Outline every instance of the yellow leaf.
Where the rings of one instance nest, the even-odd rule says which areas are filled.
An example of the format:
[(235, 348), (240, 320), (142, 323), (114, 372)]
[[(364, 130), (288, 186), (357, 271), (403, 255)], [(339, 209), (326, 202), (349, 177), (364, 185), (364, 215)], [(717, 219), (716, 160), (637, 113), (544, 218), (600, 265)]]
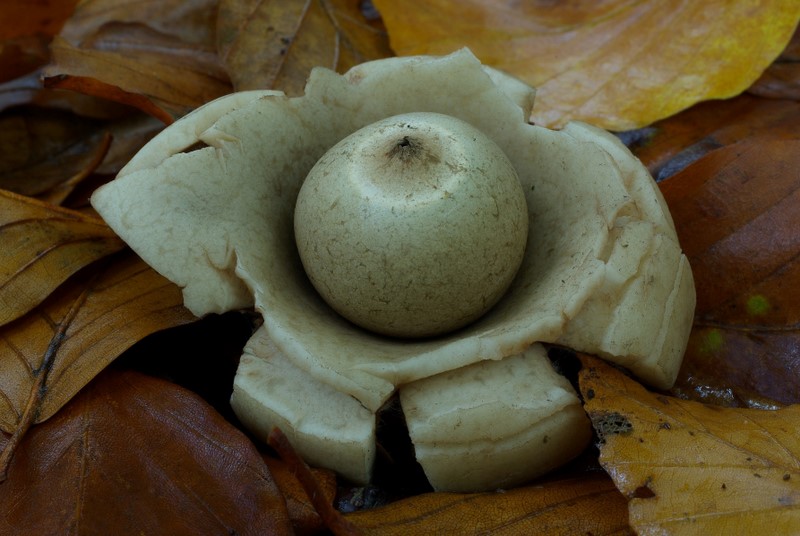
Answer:
[(398, 55), (444, 54), (466, 45), (484, 62), (512, 73), (539, 89), (532, 119), (539, 124), (556, 128), (575, 118), (612, 130), (625, 130), (649, 124), (703, 100), (730, 97), (744, 91), (785, 48), (800, 17), (800, 4), (795, 0), (764, 0), (696, 2), (633, 2), (626, 0), (599, 2), (584, 0), (570, 3), (479, 0), (456, 2), (448, 0), (421, 0), (402, 2), (374, 0), (388, 29), (392, 48)]
[(70, 276), (81, 268), (98, 259), (123, 248), (124, 244), (102, 220), (5, 191), (0, 190), (0, 244), (4, 245), (0, 265), (0, 325), (7, 323), (30, 311)]
[(580, 374), (580, 384), (586, 407), (601, 440), (600, 461), (622, 493), (628, 497), (631, 526), (641, 535), (694, 534), (763, 534), (800, 534), (800, 436), (796, 433), (800, 422), (800, 404), (773, 411), (718, 407), (651, 393), (619, 371), (593, 357), (581, 356), (584, 367)]
[(430, 493), (416, 496), (381, 507), (346, 515), (347, 520), (370, 535), (445, 534), (476, 535), (480, 534), (505, 535), (545, 535), (549, 536), (583, 534), (606, 535), (625, 535), (631, 533), (626, 521), (625, 502), (605, 475), (594, 474), (577, 479), (559, 480), (540, 485), (499, 492), (465, 494), (449, 493)]
[(50, 417), (119, 354), (141, 338), (156, 331), (191, 321), (194, 317), (183, 307), (181, 291), (130, 253), (114, 260), (99, 270), (85, 271), (58, 289), (40, 306), (25, 316), (0, 328), (0, 429), (7, 432), (15, 431), (29, 420), (40, 423)]

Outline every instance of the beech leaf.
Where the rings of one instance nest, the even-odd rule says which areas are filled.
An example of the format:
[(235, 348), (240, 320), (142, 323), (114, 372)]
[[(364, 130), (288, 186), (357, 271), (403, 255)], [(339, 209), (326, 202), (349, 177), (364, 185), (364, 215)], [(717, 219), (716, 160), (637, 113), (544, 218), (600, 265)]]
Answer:
[(800, 532), (800, 439), (796, 433), (800, 420), (800, 406), (794, 405), (775, 411), (720, 407), (654, 394), (620, 372), (596, 358), (583, 355), (581, 359), (584, 366), (579, 376), (581, 391), (586, 401), (586, 409), (601, 439), (600, 461), (619, 489), (629, 499), (630, 525), (641, 535), (696, 534), (760, 534), (767, 528), (772, 534), (795, 534)]
[(125, 254), (100, 267), (82, 272), (57, 290), (40, 306), (27, 315), (0, 328), (0, 427), (3, 431), (23, 433), (28, 425), (46, 420), (56, 412), (110, 362), (139, 339), (156, 331), (191, 321), (195, 318), (183, 307), (180, 289), (155, 272), (132, 254)]
[(221, 0), (218, 21), (218, 48), (227, 68), (236, 90), (263, 89), (278, 89), (290, 95), (301, 95), (310, 70), (318, 65), (342, 72), (357, 64), (391, 55), (385, 30), (377, 23), (368, 21), (358, 9), (358, 2), (343, 0), (297, 0), (271, 1), (249, 0)]
[[(194, 393), (167, 382), (136, 373), (110, 370), (103, 373), (53, 419), (31, 430), (10, 468), (0, 496), (4, 530), (17, 534), (112, 534), (120, 536), (146, 534), (194, 535), (199, 534), (237, 534), (242, 535), (291, 534), (285, 504), (265, 464), (251, 442)], [(0, 448), (8, 441), (0, 435)]]
[(789, 44), (784, 51), (777, 59), (749, 89), (751, 93), (765, 97), (800, 100), (800, 25)]
[(3, 245), (3, 256), (0, 265), (0, 325), (5, 324), (22, 316), (44, 300), (52, 291), (78, 270), (96, 260), (122, 249), (125, 245), (102, 220), (11, 193), (0, 190), (0, 241)]
[(582, 120), (610, 130), (623, 130), (642, 126), (671, 115), (701, 100), (731, 97), (747, 89), (785, 48), (800, 18), (800, 5), (794, 0), (758, 0), (734, 3), (722, 1), (689, 3), (609, 1), (600, 3), (586, 0), (565, 4), (557, 2), (499, 2), (492, 0), (461, 2), (422, 0), (404, 2), (374, 0), (389, 31), (391, 47), (398, 55), (443, 54), (467, 45), (485, 63), (512, 73), (538, 89), (532, 119), (538, 124), (558, 128), (570, 120)]
[(481, 534), (504, 535), (524, 534), (553, 536), (582, 534), (603, 535), (632, 535), (628, 525), (626, 502), (606, 475), (589, 474), (581, 478), (558, 480), (539, 485), (496, 492), (464, 494), (439, 492), (420, 495), (392, 503), (386, 506), (352, 513), (345, 516), (348, 521), (371, 535), (444, 534), (477, 535)]
[(796, 370), (800, 341), (800, 183), (800, 141), (760, 137), (747, 140), (713, 151), (662, 184), (662, 190), (671, 209), (680, 241), (693, 269), (697, 292), (695, 324), (675, 390), (683, 395), (728, 405), (761, 405), (765, 399), (788, 403), (800, 403), (800, 377), (787, 371)]
[(648, 168), (653, 176), (659, 181), (669, 178), (710, 152), (725, 146), (754, 137), (766, 136), (774, 138), (800, 139), (800, 108), (795, 101), (764, 99), (745, 94), (733, 99), (701, 103), (683, 112), (642, 129), (621, 133), (620, 137)]
[(228, 78), (215, 52), (213, 7), (207, 2), (139, 2), (122, 4), (105, 0), (91, 0), (82, 3), (51, 45), (52, 61), (43, 71), (45, 87), (73, 90), (133, 106), (167, 123), (208, 101), (231, 91)]

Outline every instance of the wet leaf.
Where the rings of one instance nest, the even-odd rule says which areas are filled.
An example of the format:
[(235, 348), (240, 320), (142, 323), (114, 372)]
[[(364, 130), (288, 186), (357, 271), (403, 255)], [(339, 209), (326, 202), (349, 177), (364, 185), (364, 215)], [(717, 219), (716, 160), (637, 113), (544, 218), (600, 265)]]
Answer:
[(13, 321), (33, 309), (69, 277), (83, 267), (103, 257), (124, 248), (124, 244), (102, 220), (0, 190), (0, 242), (3, 252), (0, 268), (0, 325)]
[(735, 96), (749, 87), (786, 46), (800, 17), (800, 4), (793, 0), (759, 0), (735, 3), (721, 1), (700, 3), (630, 2), (623, 0), (607, 2), (501, 2), (482, 0), (456, 3), (444, 0), (397, 3), (386, 0), (374, 0), (389, 30), (391, 46), (398, 55), (447, 53), (466, 45), (484, 62), (506, 70), (538, 88), (532, 120), (546, 126), (560, 126), (575, 118), (612, 130), (623, 130), (643, 126), (671, 115), (702, 100)]
[(194, 317), (183, 308), (180, 290), (131, 254), (126, 253), (99, 267), (82, 272), (51, 294), (44, 303), (25, 316), (0, 328), (0, 429), (7, 432), (17, 431), (31, 423), (44, 421), (54, 414), (110, 362), (135, 342), (156, 331), (191, 321)]
[(602, 440), (600, 460), (621, 492), (629, 498), (630, 524), (641, 535), (696, 534), (761, 534), (766, 526), (774, 534), (794, 534), (800, 531), (800, 441), (796, 432), (800, 421), (800, 405), (773, 411), (718, 407), (651, 393), (616, 369), (595, 358), (582, 356), (584, 367), (580, 374), (580, 389), (586, 401), (586, 408)]
[(693, 269), (697, 294), (695, 324), (675, 391), (683, 395), (729, 405), (759, 405), (775, 400), (787, 404), (800, 402), (800, 358), (800, 185), (800, 140), (753, 138), (712, 152), (662, 184), (662, 190), (670, 207), (681, 243)]
[[(119, 535), (158, 534), (183, 535), (208, 534), (291, 534), (284, 502), (266, 466), (249, 440), (192, 393), (167, 382), (132, 372), (106, 371), (50, 421), (31, 430), (14, 461), (0, 492), (0, 502), (5, 530), (18, 534), (112, 534)], [(0, 436), (0, 448), (7, 440)]]
[(573, 535), (577, 534), (610, 535), (623, 535), (632, 534), (628, 526), (625, 498), (618, 492), (606, 475), (594, 474), (582, 478), (552, 481), (541, 485), (496, 492), (471, 494), (439, 493), (423, 494), (382, 507), (348, 514), (346, 519), (371, 535), (440, 534), (444, 533), (508, 535), (516, 534), (537, 535)]
[(218, 46), (236, 90), (275, 88), (292, 95), (301, 94), (310, 70), (316, 66), (322, 66), (342, 72), (359, 63), (392, 55), (384, 29), (377, 22), (368, 20), (358, 9), (358, 2), (343, 0), (291, 0), (287, 1), (221, 0), (218, 23)]

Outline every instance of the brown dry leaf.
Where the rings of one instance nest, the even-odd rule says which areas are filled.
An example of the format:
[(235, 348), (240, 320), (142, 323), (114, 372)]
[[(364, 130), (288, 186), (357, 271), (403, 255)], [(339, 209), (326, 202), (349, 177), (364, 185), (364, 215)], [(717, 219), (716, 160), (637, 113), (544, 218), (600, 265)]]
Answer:
[(538, 88), (532, 119), (539, 124), (556, 128), (576, 118), (614, 131), (639, 127), (671, 115), (701, 100), (731, 97), (747, 89), (785, 48), (800, 18), (800, 4), (794, 0), (756, 0), (734, 3), (718, 0), (714, 2), (632, 2), (628, 0), (597, 2), (586, 0), (571, 3), (480, 0), (453, 2), (448, 0), (401, 2), (374, 0), (389, 31), (391, 46), (398, 55), (446, 53), (468, 45), (483, 62), (507, 71)]
[(52, 62), (44, 71), (46, 87), (74, 90), (133, 106), (167, 123), (204, 103), (229, 92), (231, 88), (226, 74), (216, 54), (214, 19), (215, 3), (209, 1), (183, 2), (179, 1), (122, 3), (105, 0), (91, 0), (81, 4), (51, 46)]
[[(106, 371), (51, 420), (32, 429), (11, 466), (0, 496), (4, 533), (25, 534), (112, 534), (121, 536), (145, 534), (191, 535), (202, 534), (291, 534), (284, 501), (269, 472), (251, 442), (196, 395), (170, 383), (133, 372)], [(0, 435), (0, 449), (7, 440)]]
[[(324, 525), (308, 496), (303, 489), (298, 479), (285, 462), (269, 456), (264, 456), (264, 460), (269, 470), (286, 502), (289, 517), (296, 535), (309, 535), (318, 533), (324, 529)], [(310, 469), (323, 489), (327, 500), (332, 504), (336, 493), (336, 476), (332, 471), (321, 469)]]
[(6, 324), (29, 312), (69, 277), (83, 267), (105, 256), (122, 249), (125, 245), (102, 220), (11, 193), (0, 190), (0, 242), (3, 246), (2, 262), (0, 266), (0, 325)]
[(31, 196), (59, 205), (76, 186), (99, 166), (109, 148), (111, 141), (111, 134), (94, 122), (71, 114), (28, 108), (22, 108), (0, 116), (0, 188), (24, 195)]
[(16, 431), (31, 423), (44, 421), (55, 413), (109, 363), (134, 343), (150, 333), (191, 321), (195, 318), (182, 306), (182, 296), (180, 290), (132, 254), (126, 253), (99, 267), (82, 272), (58, 289), (40, 306), (25, 316), (0, 328), (0, 429), (7, 432)]
[(761, 96), (771, 98), (780, 98), (800, 100), (800, 25), (789, 44), (782, 54), (777, 59), (751, 87), (748, 92)]
[(727, 145), (760, 136), (800, 139), (800, 107), (796, 101), (765, 99), (745, 94), (733, 99), (701, 103), (681, 113), (642, 129), (620, 133), (621, 137), (648, 168), (657, 180), (664, 180), (710, 152)]
[(671, 210), (683, 249), (690, 261), (696, 281), (697, 299), (695, 325), (675, 390), (683, 395), (728, 405), (759, 405), (771, 399), (786, 403), (800, 403), (800, 290), (800, 141), (761, 137), (741, 142), (716, 150), (660, 185)]
[(218, 25), (218, 48), (227, 68), (236, 90), (277, 88), (291, 95), (301, 94), (310, 70), (318, 65), (342, 72), (359, 63), (392, 55), (385, 30), (378, 22), (369, 20), (358, 8), (358, 2), (346, 0), (274, 0), (270, 1), (250, 0), (220, 0)]
[(371, 535), (444, 534), (457, 533), (463, 535), (491, 534), (496, 535), (573, 535), (577, 534), (610, 535), (627, 535), (632, 533), (628, 525), (626, 502), (605, 474), (589, 474), (581, 478), (559, 480), (539, 485), (498, 492), (467, 494), (445, 493), (432, 493), (420, 495), (385, 506), (346, 515), (347, 520)]
[(586, 402), (586, 408), (601, 439), (600, 461), (623, 494), (629, 498), (630, 524), (639, 535), (740, 534), (800, 534), (800, 437), (796, 434), (800, 421), (800, 405), (773, 411), (718, 407), (651, 393), (616, 369), (593, 357), (581, 356), (584, 367), (580, 374), (580, 388)]
[[(156, 34), (152, 31), (115, 26), (120, 34), (112, 38), (119, 39), (118, 50), (110, 51), (99, 49), (74, 47), (62, 38), (56, 37), (51, 45), (52, 62), (43, 72), (45, 87), (72, 90), (133, 106), (167, 123), (201, 105), (229, 92), (230, 88), (223, 72), (215, 65), (205, 65), (202, 69), (194, 66), (195, 60), (182, 61), (187, 52), (182, 42), (177, 42), (169, 36)], [(105, 36), (108, 41), (113, 37)]]

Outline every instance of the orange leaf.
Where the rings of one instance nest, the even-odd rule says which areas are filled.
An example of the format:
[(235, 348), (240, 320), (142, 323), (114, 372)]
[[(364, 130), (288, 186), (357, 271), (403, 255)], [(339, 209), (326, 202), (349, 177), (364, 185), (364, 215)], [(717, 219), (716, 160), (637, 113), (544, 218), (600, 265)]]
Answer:
[(190, 321), (194, 318), (182, 305), (182, 297), (179, 289), (148, 267), (137, 257), (128, 253), (101, 268), (83, 272), (55, 292), (37, 309), (0, 330), (0, 429), (8, 432), (16, 430), (24, 434), (24, 427), (34, 422), (44, 421), (57, 411), (111, 361), (135, 342), (153, 332)]
[(639, 535), (696, 534), (762, 534), (797, 534), (800, 530), (800, 439), (796, 433), (800, 420), (800, 405), (773, 411), (718, 407), (654, 394), (612, 367), (593, 357), (581, 356), (584, 367), (580, 374), (580, 387), (586, 402), (586, 408), (601, 439), (600, 461), (622, 493), (629, 498), (630, 522)]
[(624, 535), (631, 534), (627, 521), (627, 511), (624, 497), (620, 495), (606, 475), (590, 474), (582, 478), (559, 480), (540, 485), (498, 492), (469, 494), (443, 493), (429, 493), (396, 502), (386, 506), (345, 515), (346, 519), (371, 535), (446, 534), (475, 535), (479, 534), (508, 535), (520, 534), (553, 536), (582, 534), (605, 535)]
[(677, 391), (692, 396), (717, 393), (723, 397), (710, 400), (727, 404), (761, 403), (763, 397), (787, 403), (800, 403), (800, 377), (785, 372), (796, 369), (796, 360), (800, 347), (800, 190), (800, 140), (756, 138), (714, 151), (662, 184), (662, 190), (670, 207), (682, 246), (693, 268), (697, 292), (696, 319), (683, 367), (676, 386)]
[(612, 130), (622, 130), (650, 124), (702, 100), (729, 97), (746, 90), (783, 50), (800, 18), (800, 5), (794, 0), (752, 0), (745, 2), (638, 2), (620, 0), (607, 2), (579, 1), (567, 5), (557, 2), (498, 2), (494, 0), (398, 2), (375, 0), (389, 31), (391, 46), (398, 55), (447, 53), (466, 45), (484, 62), (512, 73), (539, 89), (532, 119), (539, 124), (556, 127), (576, 118)]
[[(132, 372), (106, 371), (53, 419), (33, 429), (22, 445), (0, 494), (4, 533), (25, 534), (111, 534), (123, 536), (145, 534), (227, 534), (254, 535), (291, 533), (284, 502), (269, 472), (251, 442), (196, 395), (167, 382)], [(0, 449), (8, 441), (0, 435)]]
[(341, 0), (291, 0), (287, 1), (221, 0), (218, 23), (218, 46), (236, 90), (276, 88), (292, 95), (301, 94), (310, 70), (318, 65), (342, 72), (359, 63), (391, 55), (386, 34), (382, 27), (366, 19), (357, 7), (357, 2)]
[(22, 316), (41, 302), (57, 287), (78, 270), (96, 260), (123, 248), (124, 244), (102, 220), (11, 193), (0, 190), (0, 241), (3, 245), (3, 258), (0, 267), (0, 325), (5, 324)]

